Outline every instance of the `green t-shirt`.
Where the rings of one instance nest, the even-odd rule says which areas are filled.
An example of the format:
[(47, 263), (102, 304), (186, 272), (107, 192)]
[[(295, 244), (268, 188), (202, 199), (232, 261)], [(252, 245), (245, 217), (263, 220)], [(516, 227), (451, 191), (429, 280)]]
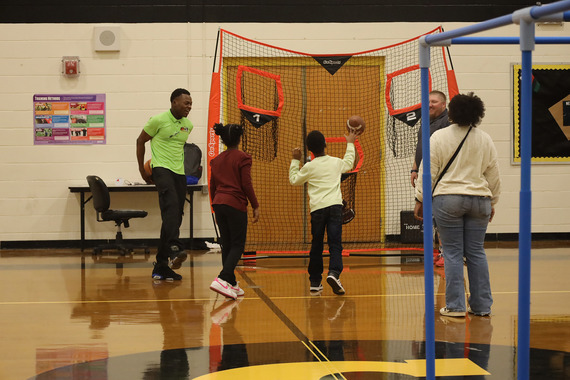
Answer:
[(194, 125), (185, 117), (176, 119), (169, 110), (155, 116), (151, 117), (145, 126), (144, 131), (152, 138), (150, 143), (151, 147), (152, 158), (151, 163), (152, 167), (161, 167), (166, 168), (178, 174), (184, 175), (184, 146)]

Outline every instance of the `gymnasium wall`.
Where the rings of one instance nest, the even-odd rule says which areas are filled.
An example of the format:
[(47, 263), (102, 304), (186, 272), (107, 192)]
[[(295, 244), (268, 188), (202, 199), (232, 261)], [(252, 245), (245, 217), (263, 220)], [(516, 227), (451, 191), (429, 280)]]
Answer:
[[(95, 52), (93, 48), (93, 27), (110, 24), (60, 23), (14, 23), (0, 25), (0, 178), (0, 242), (57, 241), (75, 241), (79, 239), (79, 194), (69, 194), (68, 186), (85, 184), (85, 175), (96, 174), (111, 184), (117, 177), (140, 182), (135, 155), (135, 140), (150, 116), (168, 109), (170, 92), (177, 87), (187, 87), (193, 95), (194, 107), (189, 117), (196, 127), (189, 137), (205, 151), (209, 89), (217, 31), (222, 28), (258, 41), (298, 51), (319, 54), (351, 53), (375, 48), (406, 40), (428, 31), (441, 24), (446, 31), (472, 24), (463, 22), (431, 22), (317, 23), (119, 23), (121, 40), (121, 52)], [(489, 226), (489, 233), (517, 233), (520, 178), (520, 166), (512, 164), (512, 117), (511, 64), (520, 62), (519, 46), (457, 46), (450, 47), (460, 92), (475, 91), (486, 102), (487, 114), (481, 127), (493, 137), (499, 153), (503, 190), (494, 221)], [(95, 146), (33, 145), (33, 96), (42, 93), (105, 93), (107, 104), (107, 144)], [(570, 231), (570, 166), (566, 164), (535, 164), (532, 168), (533, 212), (532, 231), (545, 233), (566, 233)], [(112, 196), (112, 206), (119, 208), (141, 208), (149, 211), (148, 218), (132, 221), (131, 228), (124, 231), (125, 238), (159, 238), (160, 216), (156, 193), (116, 194)], [(196, 193), (195, 198), (195, 237), (215, 237), (207, 195)], [(565, 46), (536, 45), (533, 63), (569, 63), (570, 50)], [(90, 202), (87, 206), (87, 239), (104, 239), (114, 236), (114, 223), (97, 223)], [(76, 79), (61, 76), (61, 57), (70, 55), (80, 56), (81, 75)], [(537, 26), (536, 36), (569, 36), (570, 24)], [(488, 36), (518, 36), (518, 26), (511, 26), (480, 34)], [(188, 217), (181, 228), (183, 238), (188, 236)]]

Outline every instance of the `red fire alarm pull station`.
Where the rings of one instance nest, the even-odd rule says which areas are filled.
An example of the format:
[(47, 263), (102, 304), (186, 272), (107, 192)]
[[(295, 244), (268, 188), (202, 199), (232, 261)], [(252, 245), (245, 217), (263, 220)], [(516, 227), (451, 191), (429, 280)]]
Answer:
[(79, 75), (80, 71), (79, 66), (79, 61), (80, 63), (79, 57), (75, 56), (66, 56), (62, 58), (62, 73), (64, 76), (71, 77), (75, 77)]

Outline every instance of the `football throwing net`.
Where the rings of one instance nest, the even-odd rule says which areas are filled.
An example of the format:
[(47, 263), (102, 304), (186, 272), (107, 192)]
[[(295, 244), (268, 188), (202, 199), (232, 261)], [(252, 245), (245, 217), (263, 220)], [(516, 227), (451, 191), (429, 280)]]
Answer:
[[(208, 170), (210, 160), (223, 151), (223, 145), (212, 129), (215, 122), (241, 124), (245, 130), (240, 148), (253, 157), (252, 174), (254, 188), (260, 204), (261, 216), (258, 223), (248, 225), (246, 251), (273, 253), (305, 253), (310, 249), (311, 235), (309, 204), (306, 186), (290, 186), (288, 176), (293, 148), (300, 147), (304, 153), (302, 162), (311, 158), (303, 140), (311, 130), (320, 130), (327, 139), (326, 154), (342, 158), (346, 148), (346, 120), (353, 115), (363, 116), (367, 130), (358, 138), (356, 167), (342, 178), (341, 186), (344, 207), (343, 244), (345, 251), (385, 250), (406, 247), (414, 248), (413, 244), (402, 245), (400, 241), (400, 212), (414, 208), (414, 191), (410, 184), (410, 173), (417, 143), (417, 134), (422, 121), (420, 78), (418, 59), (418, 37), (394, 45), (356, 53), (317, 55), (284, 49), (248, 39), (225, 30), (219, 30), (210, 99), (208, 129)], [(446, 48), (431, 49), (430, 87), (449, 95), (457, 92), (453, 71), (448, 66), (449, 57)], [(440, 27), (425, 34), (442, 32)]]

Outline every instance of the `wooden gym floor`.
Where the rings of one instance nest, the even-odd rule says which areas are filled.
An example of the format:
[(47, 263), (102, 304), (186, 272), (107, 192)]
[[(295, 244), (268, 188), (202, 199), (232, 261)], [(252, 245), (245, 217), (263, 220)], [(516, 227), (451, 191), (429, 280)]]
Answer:
[[(0, 291), (1, 314), (0, 378), (4, 380), (39, 379), (293, 379), (304, 380), (347, 379), (410, 379), (425, 376), (423, 264), (401, 263), (400, 257), (347, 257), (341, 279), (347, 291), (345, 296), (335, 296), (325, 281), (323, 293), (316, 296), (310, 294), (305, 259), (259, 259), (238, 267), (238, 279), (247, 294), (239, 301), (227, 301), (208, 289), (220, 269), (220, 252), (193, 251), (179, 272), (184, 278), (179, 283), (155, 282), (150, 278), (154, 255), (135, 254), (131, 257), (81, 255), (78, 250), (1, 250), (0, 257), (3, 284)], [(435, 326), (436, 348), (436, 375), (440, 379), (516, 379), (518, 248), (496, 245), (488, 249), (494, 303), (491, 317), (445, 318), (436, 313)], [(570, 379), (570, 257), (567, 243), (556, 247), (537, 247), (532, 250), (531, 309), (531, 379)], [(436, 310), (444, 306), (444, 270), (436, 268), (434, 276)]]

